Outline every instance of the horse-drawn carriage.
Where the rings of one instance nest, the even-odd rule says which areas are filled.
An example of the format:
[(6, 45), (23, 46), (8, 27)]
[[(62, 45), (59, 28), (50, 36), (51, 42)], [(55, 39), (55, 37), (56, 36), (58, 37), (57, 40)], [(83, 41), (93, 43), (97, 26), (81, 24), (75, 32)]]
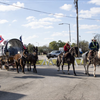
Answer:
[(2, 48), (1, 52), (0, 61), (0, 66), (2, 69), (3, 64), (5, 68), (9, 68), (7, 67), (12, 66), (14, 67), (14, 61), (13, 57), (17, 54), (19, 53), (20, 55), (23, 51), (23, 44), (20, 40), (16, 39), (10, 39), (10, 40), (6, 42)]

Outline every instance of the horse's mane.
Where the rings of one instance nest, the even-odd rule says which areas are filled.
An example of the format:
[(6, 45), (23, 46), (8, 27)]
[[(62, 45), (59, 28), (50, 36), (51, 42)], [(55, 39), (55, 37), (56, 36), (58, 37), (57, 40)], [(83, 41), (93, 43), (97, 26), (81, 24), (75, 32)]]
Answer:
[(65, 53), (64, 57), (66, 57), (66, 58), (72, 55), (68, 52), (66, 53)]

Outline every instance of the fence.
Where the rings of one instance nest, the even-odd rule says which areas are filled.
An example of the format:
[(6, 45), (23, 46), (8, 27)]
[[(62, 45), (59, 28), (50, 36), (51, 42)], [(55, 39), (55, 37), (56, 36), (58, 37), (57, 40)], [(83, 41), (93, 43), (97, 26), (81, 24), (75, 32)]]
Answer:
[[(48, 65), (51, 63), (53, 65), (54, 65), (53, 60), (54, 59), (58, 59), (56, 58), (52, 58), (48, 59), (44, 59), (41, 65), (43, 65), (45, 62), (45, 65)], [(77, 61), (76, 60), (79, 59), (80, 60), (80, 64), (82, 64), (83, 58), (81, 57), (76, 57), (75, 59), (75, 65), (78, 67)], [(48, 64), (47, 63), (48, 61)]]

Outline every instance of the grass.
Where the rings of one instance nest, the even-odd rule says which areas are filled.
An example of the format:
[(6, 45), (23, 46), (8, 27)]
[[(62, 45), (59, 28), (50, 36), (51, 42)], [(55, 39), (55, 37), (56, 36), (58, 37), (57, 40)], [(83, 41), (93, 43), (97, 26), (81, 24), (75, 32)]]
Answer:
[[(43, 66), (44, 65), (46, 65), (44, 61), (44, 64), (43, 62), (43, 60), (38, 60), (36, 64), (36, 65), (40, 65), (43, 63)], [(81, 59), (76, 59), (77, 64), (80, 64)], [(56, 60), (54, 59), (52, 60), (54, 65), (56, 65)], [(52, 65), (52, 63), (49, 63), (49, 65)], [(48, 61), (46, 61), (47, 65), (48, 63)], [(82, 63), (83, 65), (83, 62)], [(67, 65), (67, 64), (66, 63), (66, 65)]]

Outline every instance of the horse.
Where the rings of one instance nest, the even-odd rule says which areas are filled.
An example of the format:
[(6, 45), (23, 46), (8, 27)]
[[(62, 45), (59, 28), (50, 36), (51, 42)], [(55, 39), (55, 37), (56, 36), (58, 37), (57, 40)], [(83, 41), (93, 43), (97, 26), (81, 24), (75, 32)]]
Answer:
[[(68, 63), (68, 75), (69, 73), (70, 64), (72, 64), (73, 68), (74, 75), (76, 75), (75, 70), (74, 64), (75, 58), (74, 56), (76, 55), (77, 57), (78, 53), (78, 47), (73, 47), (68, 51), (70, 52), (68, 52), (63, 55), (63, 53), (58, 56), (57, 58), (57, 62), (58, 72), (60, 70), (60, 66), (62, 62), (62, 71), (64, 75), (65, 71), (64, 73), (63, 70), (64, 63)], [(63, 58), (64, 55), (64, 60)]]
[(38, 47), (33, 47), (33, 53), (28, 54), (26, 61), (27, 59), (27, 70), (30, 71), (31, 71), (31, 67), (33, 63), (34, 69), (33, 67), (33, 72), (37, 73), (36, 64), (36, 63), (38, 59)]
[(24, 49), (22, 54), (17, 54), (13, 57), (14, 61), (17, 71), (17, 73), (19, 73), (18, 66), (20, 66), (20, 68), (21, 68), (23, 73), (25, 74), (24, 67), (25, 69), (26, 59), (28, 54), (28, 50), (26, 49)]
[(86, 74), (89, 76), (90, 75), (89, 72), (89, 68), (90, 64), (93, 64), (94, 68), (94, 72), (93, 73), (94, 77), (96, 77), (95, 73), (96, 75), (96, 65), (99, 64), (100, 64), (100, 48), (99, 51), (90, 50), (87, 56), (87, 59), (88, 61)]
[(85, 71), (85, 75), (87, 73), (86, 68), (87, 62), (88, 62), (87, 58), (89, 51), (88, 51), (83, 54), (82, 55), (83, 60), (83, 64)]

